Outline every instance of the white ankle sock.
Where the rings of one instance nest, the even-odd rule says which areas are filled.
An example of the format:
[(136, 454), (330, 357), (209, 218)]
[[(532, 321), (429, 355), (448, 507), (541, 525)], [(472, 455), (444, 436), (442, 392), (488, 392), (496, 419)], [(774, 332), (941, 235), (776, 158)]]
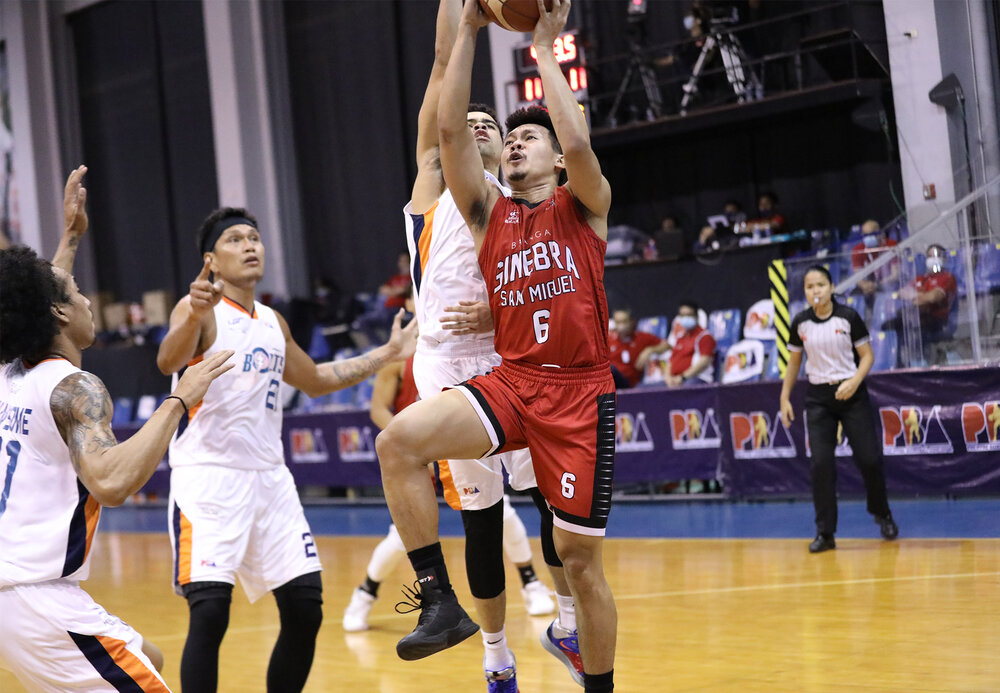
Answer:
[(567, 631), (572, 632), (577, 629), (575, 613), (575, 608), (574, 601), (572, 596), (565, 596), (557, 593), (556, 598), (558, 606), (559, 614), (557, 622), (560, 627)]
[(505, 629), (502, 628), (498, 633), (492, 633), (482, 632), (483, 641), (485, 653), (484, 660), (484, 669), (490, 671), (501, 671), (514, 663), (505, 637)]

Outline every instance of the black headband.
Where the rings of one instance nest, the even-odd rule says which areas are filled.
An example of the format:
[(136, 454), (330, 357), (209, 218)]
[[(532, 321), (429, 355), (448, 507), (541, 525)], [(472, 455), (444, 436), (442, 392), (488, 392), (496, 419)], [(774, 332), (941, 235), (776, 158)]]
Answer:
[(202, 240), (201, 249), (202, 255), (207, 252), (211, 251), (216, 243), (225, 231), (229, 228), (236, 225), (248, 225), (256, 229), (257, 227), (256, 223), (251, 220), (241, 216), (226, 217), (216, 222)]

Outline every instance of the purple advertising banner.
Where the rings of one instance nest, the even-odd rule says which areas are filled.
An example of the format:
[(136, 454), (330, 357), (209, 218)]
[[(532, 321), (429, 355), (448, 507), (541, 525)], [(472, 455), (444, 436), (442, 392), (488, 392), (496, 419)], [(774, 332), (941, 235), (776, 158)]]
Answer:
[[(792, 399), (796, 417), (789, 429), (781, 424), (778, 403), (780, 383), (772, 382), (670, 389), (660, 387), (621, 391), (617, 399), (615, 483), (721, 478), (725, 494), (738, 498), (810, 494), (809, 449), (802, 402), (807, 384), (803, 381), (796, 386)], [(975, 368), (889, 372), (872, 375), (866, 380), (873, 404), (872, 422), (882, 442), (889, 495), (1000, 494), (1000, 368)], [(297, 484), (337, 487), (379, 486), (381, 481), (374, 443), (378, 431), (364, 411), (286, 416), (282, 433), (286, 459)], [(839, 490), (850, 495), (864, 492), (860, 476), (852, 463), (850, 441), (844, 439), (837, 449)], [(144, 490), (166, 496), (169, 486), (169, 472), (164, 461)], [(119, 439), (128, 438), (137, 428), (116, 429)]]

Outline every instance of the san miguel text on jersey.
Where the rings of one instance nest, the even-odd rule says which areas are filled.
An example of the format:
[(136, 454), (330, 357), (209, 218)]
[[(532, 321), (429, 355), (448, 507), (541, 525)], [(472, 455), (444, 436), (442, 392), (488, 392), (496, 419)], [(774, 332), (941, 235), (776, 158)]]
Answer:
[(608, 314), (603, 281), (605, 242), (597, 236), (584, 219), (573, 196), (565, 187), (558, 187), (553, 197), (533, 206), (518, 200), (503, 198), (498, 200), (492, 212), (485, 240), (479, 254), (479, 264), (488, 285), (490, 305), (494, 320), (496, 350), (506, 360), (564, 367), (598, 366), (608, 361)]

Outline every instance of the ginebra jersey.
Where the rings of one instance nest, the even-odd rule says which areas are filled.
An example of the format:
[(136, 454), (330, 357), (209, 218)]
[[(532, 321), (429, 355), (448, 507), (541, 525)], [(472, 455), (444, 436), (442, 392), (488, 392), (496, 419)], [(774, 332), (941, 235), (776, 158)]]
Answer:
[(603, 281), (604, 259), (607, 243), (598, 237), (586, 222), (571, 193), (563, 186), (558, 186), (553, 196), (533, 206), (514, 199), (500, 197), (492, 210), (486, 236), (479, 254), (479, 266), (486, 279), (495, 332), (494, 341), (496, 350), (504, 360), (520, 361), (540, 366), (575, 367), (600, 366), (609, 362), (608, 333), (609, 318)]
[[(217, 331), (216, 339), (203, 355), (188, 364), (193, 365), (212, 353), (228, 349), (234, 350), (235, 367), (213, 381), (201, 403), (191, 406), (187, 415), (183, 416), (169, 448), (170, 467), (207, 464), (250, 470), (265, 470), (284, 464), (281, 436), (282, 408), (279, 391), (285, 365), (286, 341), (276, 314), (273, 310), (255, 301), (252, 314), (236, 303), (224, 297), (214, 308)], [(172, 378), (175, 388), (183, 369)]]
[(0, 372), (0, 587), (65, 578), (84, 581), (89, 575), (89, 555), (102, 508), (80, 481), (74, 469), (68, 448), (55, 422), (50, 403), (52, 392), (65, 378), (81, 371), (64, 358), (46, 360), (29, 369), (19, 360), (3, 366)]
[[(474, 240), (450, 192), (447, 188), (431, 208), (422, 215), (413, 213), (411, 201), (404, 208), (407, 242), (410, 254), (414, 293), (415, 313), (419, 328), (417, 350), (422, 353), (436, 353), (461, 354), (472, 348), (474, 354), (481, 352), (483, 343), (492, 342), (493, 332), (459, 336), (443, 328), (440, 321), (447, 307), (456, 306), (462, 300), (487, 302), (486, 286), (477, 264)], [(505, 197), (510, 193), (490, 172), (484, 171), (485, 179), (498, 187)]]

